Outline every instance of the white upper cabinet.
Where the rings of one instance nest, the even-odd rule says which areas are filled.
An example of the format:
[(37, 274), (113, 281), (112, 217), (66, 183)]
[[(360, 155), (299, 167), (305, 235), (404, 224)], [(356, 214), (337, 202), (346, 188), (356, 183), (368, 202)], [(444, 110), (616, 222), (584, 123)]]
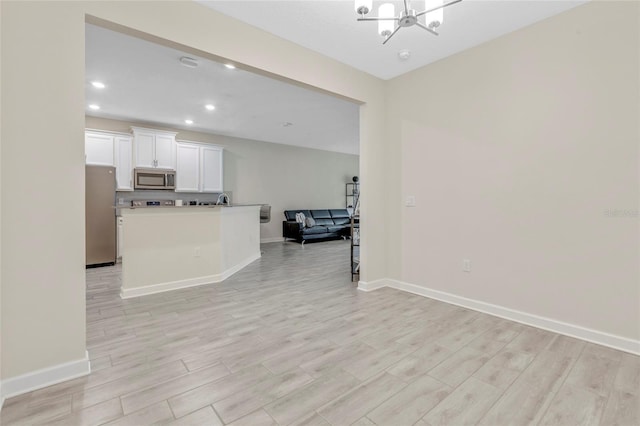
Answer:
[(177, 133), (132, 127), (134, 138), (135, 167), (140, 168), (151, 168), (176, 169), (175, 157), (176, 151), (176, 144), (175, 137)]
[(92, 131), (85, 131), (85, 150), (86, 164), (93, 165), (116, 166), (116, 190), (121, 191), (133, 191), (132, 172), (132, 139), (129, 135), (106, 132)]
[(85, 132), (85, 164), (96, 165), (113, 166), (115, 165), (114, 158), (114, 139), (112, 135), (108, 134), (103, 134), (95, 132)]
[(116, 136), (114, 140), (117, 190), (122, 191), (133, 191), (133, 175), (132, 152), (132, 138), (129, 136)]
[(155, 168), (155, 135), (151, 133), (137, 132), (135, 134), (135, 163), (136, 167), (147, 168)]
[(178, 142), (177, 144), (176, 169), (176, 191), (195, 192), (200, 192), (199, 166), (200, 148), (196, 145)]
[(155, 140), (155, 151), (156, 167), (159, 168), (175, 169), (175, 151), (176, 149), (175, 134), (171, 135), (157, 134)]
[(200, 144), (191, 142), (179, 141), (177, 145), (176, 191), (189, 192), (209, 192), (218, 193), (223, 191), (223, 149), (219, 147), (206, 144)]
[(201, 178), (202, 192), (223, 192), (223, 149), (218, 147), (207, 146), (203, 146), (200, 148), (201, 170)]

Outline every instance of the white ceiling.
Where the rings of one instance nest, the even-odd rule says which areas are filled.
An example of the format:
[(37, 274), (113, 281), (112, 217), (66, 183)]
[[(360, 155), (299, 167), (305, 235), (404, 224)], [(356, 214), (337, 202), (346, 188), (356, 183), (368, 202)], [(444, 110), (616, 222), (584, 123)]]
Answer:
[[(85, 66), (87, 115), (120, 119), (256, 140), (352, 154), (359, 154), (359, 105), (332, 96), (296, 86), (239, 69), (231, 70), (219, 63), (93, 25), (87, 24)], [(178, 61), (183, 55), (198, 59), (198, 68), (187, 68)], [(96, 80), (106, 83), (106, 89), (96, 89), (90, 83)], [(99, 112), (88, 109), (90, 104), (100, 105)], [(212, 104), (217, 108), (213, 111), (206, 111), (205, 104)], [(194, 120), (192, 125), (185, 124), (185, 119)]]
[[(586, 0), (466, 0), (445, 8), (443, 24), (438, 28), (439, 36), (435, 36), (417, 27), (403, 28), (383, 47), (383, 38), (377, 34), (377, 22), (357, 22), (353, 0), (291, 0), (287, 1), (197, 0), (201, 3), (222, 13), (313, 50), (383, 79), (389, 79), (527, 26), (586, 2)], [(397, 12), (403, 3), (396, 0), (376, 1), (370, 15), (377, 14), (378, 5), (387, 2), (395, 3)], [(398, 52), (403, 49), (411, 50), (411, 58), (404, 62), (398, 58)], [(424, 0), (410, 1), (417, 10), (424, 10)]]
[[(87, 110), (88, 115), (120, 119), (263, 141), (355, 154), (359, 152), (359, 113), (357, 105), (328, 95), (241, 70), (229, 70), (220, 63), (198, 57), (198, 68), (187, 68), (179, 63), (180, 56), (194, 56), (160, 45), (88, 24), (86, 28), (86, 102), (100, 105), (100, 111)], [(436, 37), (417, 27), (403, 28), (384, 47), (375, 22), (357, 22), (352, 0), (226, 1), (198, 1), (207, 6), (383, 79), (389, 79), (536, 22), (586, 2), (586, 0), (500, 0), (496, 1), (466, 0), (445, 9), (444, 22), (439, 29), (441, 35)], [(403, 62), (397, 57), (400, 49), (410, 49), (412, 58)], [(92, 80), (104, 81), (106, 89), (98, 90), (89, 85)], [(215, 111), (206, 111), (204, 106), (209, 103), (216, 105)], [(192, 125), (185, 124), (185, 119), (194, 120)], [(381, 2), (374, 1), (374, 11)]]

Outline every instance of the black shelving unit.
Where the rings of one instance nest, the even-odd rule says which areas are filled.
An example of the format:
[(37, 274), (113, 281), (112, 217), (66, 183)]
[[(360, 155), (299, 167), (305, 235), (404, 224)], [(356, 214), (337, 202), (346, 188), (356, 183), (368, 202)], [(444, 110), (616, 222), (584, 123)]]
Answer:
[(360, 232), (359, 215), (354, 214), (351, 218), (351, 277), (352, 283), (360, 274)]
[(345, 208), (349, 209), (350, 208), (355, 208), (359, 197), (359, 183), (345, 183)]

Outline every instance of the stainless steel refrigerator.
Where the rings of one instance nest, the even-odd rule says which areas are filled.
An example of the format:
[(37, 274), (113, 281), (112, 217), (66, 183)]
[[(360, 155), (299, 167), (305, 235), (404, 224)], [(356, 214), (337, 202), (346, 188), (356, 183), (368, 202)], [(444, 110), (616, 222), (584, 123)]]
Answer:
[(86, 209), (85, 213), (86, 243), (86, 266), (90, 267), (114, 264), (116, 260), (116, 232), (115, 195), (116, 184), (115, 177), (115, 167), (105, 166), (92, 166), (86, 166)]

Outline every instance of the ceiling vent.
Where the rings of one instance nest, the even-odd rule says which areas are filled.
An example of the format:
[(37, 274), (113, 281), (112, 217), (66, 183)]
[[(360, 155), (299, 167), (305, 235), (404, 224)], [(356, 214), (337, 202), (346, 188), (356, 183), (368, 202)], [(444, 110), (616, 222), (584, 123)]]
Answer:
[(184, 56), (180, 58), (180, 62), (185, 66), (191, 68), (195, 68), (199, 65), (197, 60), (193, 58)]

